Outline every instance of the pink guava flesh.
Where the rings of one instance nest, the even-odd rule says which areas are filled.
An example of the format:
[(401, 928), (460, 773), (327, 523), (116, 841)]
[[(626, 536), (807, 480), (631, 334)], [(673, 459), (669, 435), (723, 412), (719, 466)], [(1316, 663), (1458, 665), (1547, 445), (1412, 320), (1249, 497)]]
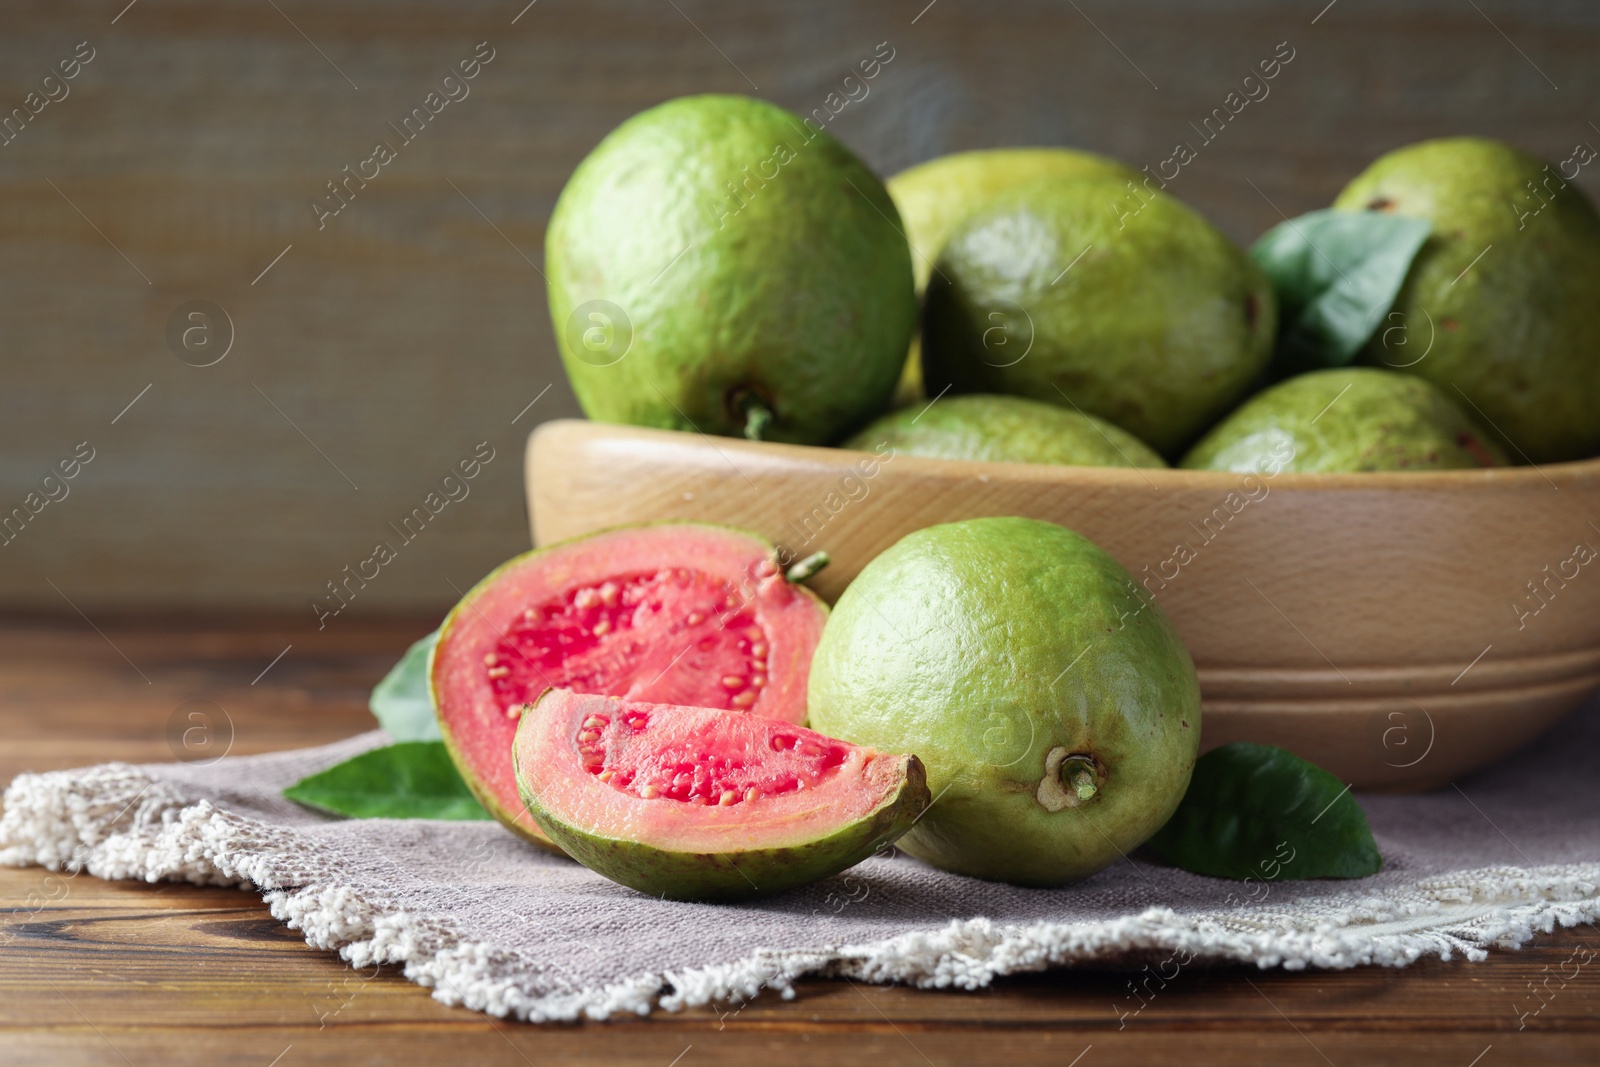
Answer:
[(512, 771), (510, 750), (520, 711), (550, 687), (637, 700), (760, 714), (793, 722), (804, 720), (809, 661), (827, 612), (814, 595), (786, 581), (776, 568), (772, 546), (755, 535), (723, 527), (686, 523), (665, 523), (607, 531), (516, 557), (480, 582), (452, 612), (443, 625), (431, 668), (435, 704), (445, 739), (464, 777), (489, 810), (519, 833), (543, 843), (545, 839), (523, 808)]
[(643, 800), (660, 799), (685, 804), (728, 806), (816, 787), (847, 761), (851, 746), (803, 729), (752, 716), (730, 724), (713, 715), (653, 714), (660, 705), (631, 704), (597, 708), (579, 721), (573, 739), (584, 771), (617, 791)]
[[(546, 692), (524, 715), (514, 743), (514, 761), (523, 797), (541, 822), (572, 855), (612, 878), (648, 891), (699, 897), (690, 881), (723, 877), (736, 895), (748, 888), (739, 872), (716, 863), (715, 856), (748, 856), (765, 866), (757, 887), (766, 892), (794, 866), (856, 863), (866, 842), (878, 843), (906, 828), (929, 803), (921, 766), (913, 756), (888, 754), (838, 741), (783, 720), (556, 690)], [(807, 849), (805, 858), (779, 851)], [(742, 858), (735, 867), (756, 873)]]
[(504, 708), (519, 707), (549, 687), (684, 705), (743, 710), (753, 706), (767, 682), (769, 643), (752, 607), (743, 603), (734, 584), (686, 568), (665, 568), (650, 574), (627, 575), (565, 592), (557, 598), (525, 609), (484, 664), (495, 693)]

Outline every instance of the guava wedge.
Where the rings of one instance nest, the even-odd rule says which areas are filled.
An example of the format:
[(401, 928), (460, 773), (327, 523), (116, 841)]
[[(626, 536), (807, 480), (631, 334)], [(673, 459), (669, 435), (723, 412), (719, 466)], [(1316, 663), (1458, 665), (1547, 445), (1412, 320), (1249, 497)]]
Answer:
[(756, 714), (797, 723), (804, 722), (809, 663), (828, 611), (813, 593), (783, 577), (773, 544), (747, 531), (701, 523), (666, 522), (608, 530), (518, 555), (482, 579), (445, 618), (429, 665), (430, 685), (443, 739), (463, 778), (486, 809), (511, 830), (538, 844), (553, 847), (521, 804), (511, 762), (512, 743), (522, 709), (550, 688)]
[(838, 741), (782, 720), (552, 689), (522, 713), (512, 752), (522, 802), (544, 832), (572, 857), (607, 878), (647, 894), (679, 900), (728, 901), (767, 895), (827, 877), (854, 865), (906, 832), (931, 802), (923, 766), (915, 756), (888, 754)]

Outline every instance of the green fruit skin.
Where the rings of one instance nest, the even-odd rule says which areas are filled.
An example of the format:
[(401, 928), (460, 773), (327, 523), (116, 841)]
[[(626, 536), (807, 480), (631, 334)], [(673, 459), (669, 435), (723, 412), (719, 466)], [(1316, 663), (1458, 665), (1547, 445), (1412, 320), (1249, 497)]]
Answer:
[[(853, 742), (920, 754), (935, 803), (899, 843), (910, 854), (957, 873), (1028, 886), (1053, 886), (1086, 877), (1135, 848), (1164, 824), (1183, 797), (1196, 757), (1201, 727), (1199, 686), (1190, 656), (1160, 607), (1139, 597), (1127, 571), (1090, 541), (1058, 525), (1020, 518), (984, 518), (932, 527), (909, 535), (867, 565), (838, 601), (812, 662), (808, 706), (811, 728)], [(1039, 798), (1050, 753), (1062, 749), (1095, 757), (1097, 792), (1089, 800), (1052, 811)]]
[(1247, 473), (1389, 471), (1416, 471), (1504, 466), (1507, 460), (1499, 445), (1442, 391), (1426, 380), (1397, 372), (1353, 366), (1312, 372), (1283, 381), (1250, 399), (1206, 435), (1180, 462), (1183, 468)]
[[(707, 854), (667, 849), (636, 841), (593, 833), (566, 821), (556, 819), (527, 787), (525, 777), (518, 768), (519, 793), (538, 826), (568, 855), (608, 879), (655, 897), (687, 901), (735, 901), (767, 896), (826, 878), (852, 867), (900, 838), (931, 803), (923, 766), (915, 755), (902, 758), (905, 776), (898, 790), (870, 814), (803, 845)], [(538, 716), (526, 715), (518, 729), (533, 729)]]
[(1340, 193), (1333, 206), (1350, 210), (1383, 210), (1432, 220), (1433, 232), (1418, 255), (1390, 315), (1361, 358), (1367, 363), (1396, 368), (1426, 378), (1452, 394), (1456, 387), (1479, 408), (1489, 429), (1533, 463), (1582, 458), (1600, 449), (1600, 364), (1595, 343), (1600, 333), (1600, 217), (1581, 189), (1564, 183), (1558, 169), (1500, 142), (1477, 138), (1450, 138), (1414, 144), (1382, 156)]
[[(917, 294), (924, 292), (934, 264), (955, 227), (997, 194), (1044, 177), (1098, 174), (1137, 184), (1143, 176), (1116, 160), (1088, 152), (1060, 148), (1038, 147), (979, 150), (946, 155), (912, 167), (889, 179), (886, 186), (899, 211), (912, 255)], [(914, 341), (895, 393), (895, 406), (903, 406), (923, 397), (922, 369), (917, 345)]]
[[(804, 443), (831, 443), (886, 407), (908, 347), (916, 316), (910, 257), (893, 203), (878, 178), (836, 140), (775, 105), (741, 96), (707, 95), (675, 99), (633, 117), (607, 136), (576, 170), (556, 203), (545, 242), (549, 303), (557, 340), (575, 394), (587, 414), (596, 420), (729, 435), (745, 430), (739, 397), (753, 395), (774, 412), (767, 439)], [(574, 311), (590, 300), (607, 300), (623, 311), (632, 333), (605, 332), (614, 312)]]
[(1138, 182), (1143, 176), (1119, 161), (1089, 152), (1059, 148), (1034, 147), (969, 151), (942, 156), (904, 170), (887, 181), (886, 188), (898, 208), (913, 255), (917, 292), (924, 291), (934, 264), (952, 232), (966, 218), (1001, 193), (1046, 177), (1106, 176), (1121, 182)]
[(1104, 420), (1023, 397), (977, 395), (944, 398), (925, 408), (901, 410), (885, 415), (846, 442), (843, 447), (874, 452), (887, 442), (896, 454), (978, 461), (1124, 467), (1166, 467), (1165, 461), (1139, 439)]
[(921, 343), (926, 389), (1022, 395), (1104, 417), (1169, 456), (1189, 442), (1237, 398), (1268, 363), (1276, 330), (1276, 301), (1266, 276), (1230, 241), (1195, 212), (1162, 192), (1147, 191), (1140, 209), (1123, 182), (1107, 177), (1047, 178), (998, 196), (951, 234), (927, 293)]

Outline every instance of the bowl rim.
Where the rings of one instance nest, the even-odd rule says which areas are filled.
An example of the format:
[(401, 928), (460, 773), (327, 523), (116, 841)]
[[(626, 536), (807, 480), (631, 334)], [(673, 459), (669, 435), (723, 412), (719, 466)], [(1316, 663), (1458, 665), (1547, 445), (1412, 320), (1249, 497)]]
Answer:
[[(1480, 486), (1508, 491), (1581, 484), (1600, 486), (1600, 457), (1545, 464), (1472, 469), (1326, 473), (1285, 471), (1276, 474), (1160, 468), (1081, 466), (947, 459), (895, 453), (894, 462), (927, 475), (961, 479), (992, 477), (1040, 485), (1069, 484), (1150, 490), (1228, 490), (1238, 488), (1245, 479), (1256, 478), (1284, 490), (1359, 491), (1449, 490)], [(855, 470), (860, 458), (880, 454), (836, 447), (753, 441), (730, 437), (712, 437), (701, 431), (674, 430), (607, 423), (577, 418), (559, 418), (542, 423), (533, 430), (529, 444), (548, 429), (559, 434), (574, 432), (620, 440), (667, 440), (724, 454), (731, 452), (791, 463)]]

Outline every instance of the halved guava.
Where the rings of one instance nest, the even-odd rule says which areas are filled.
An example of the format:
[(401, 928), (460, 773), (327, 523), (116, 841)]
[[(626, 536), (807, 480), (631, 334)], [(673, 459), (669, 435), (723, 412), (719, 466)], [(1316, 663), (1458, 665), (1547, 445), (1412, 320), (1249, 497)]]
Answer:
[(706, 524), (674, 522), (613, 529), (528, 552), (505, 563), (479, 582), (446, 617), (430, 662), (430, 684), (443, 738), (462, 776), (486, 809), (509, 828), (539, 845), (551, 845), (522, 807), (512, 769), (511, 748), (521, 710), (549, 688), (758, 714), (797, 723), (804, 721), (809, 663), (828, 611), (812, 592), (784, 579), (773, 544), (746, 531)]
[(734, 900), (770, 894), (826, 877), (858, 863), (908, 830), (930, 803), (923, 766), (915, 755), (892, 755), (842, 742), (778, 719), (556, 690), (547, 691), (521, 717), (512, 753), (522, 800), (541, 828), (571, 856), (606, 877), (647, 894), (681, 900)]

